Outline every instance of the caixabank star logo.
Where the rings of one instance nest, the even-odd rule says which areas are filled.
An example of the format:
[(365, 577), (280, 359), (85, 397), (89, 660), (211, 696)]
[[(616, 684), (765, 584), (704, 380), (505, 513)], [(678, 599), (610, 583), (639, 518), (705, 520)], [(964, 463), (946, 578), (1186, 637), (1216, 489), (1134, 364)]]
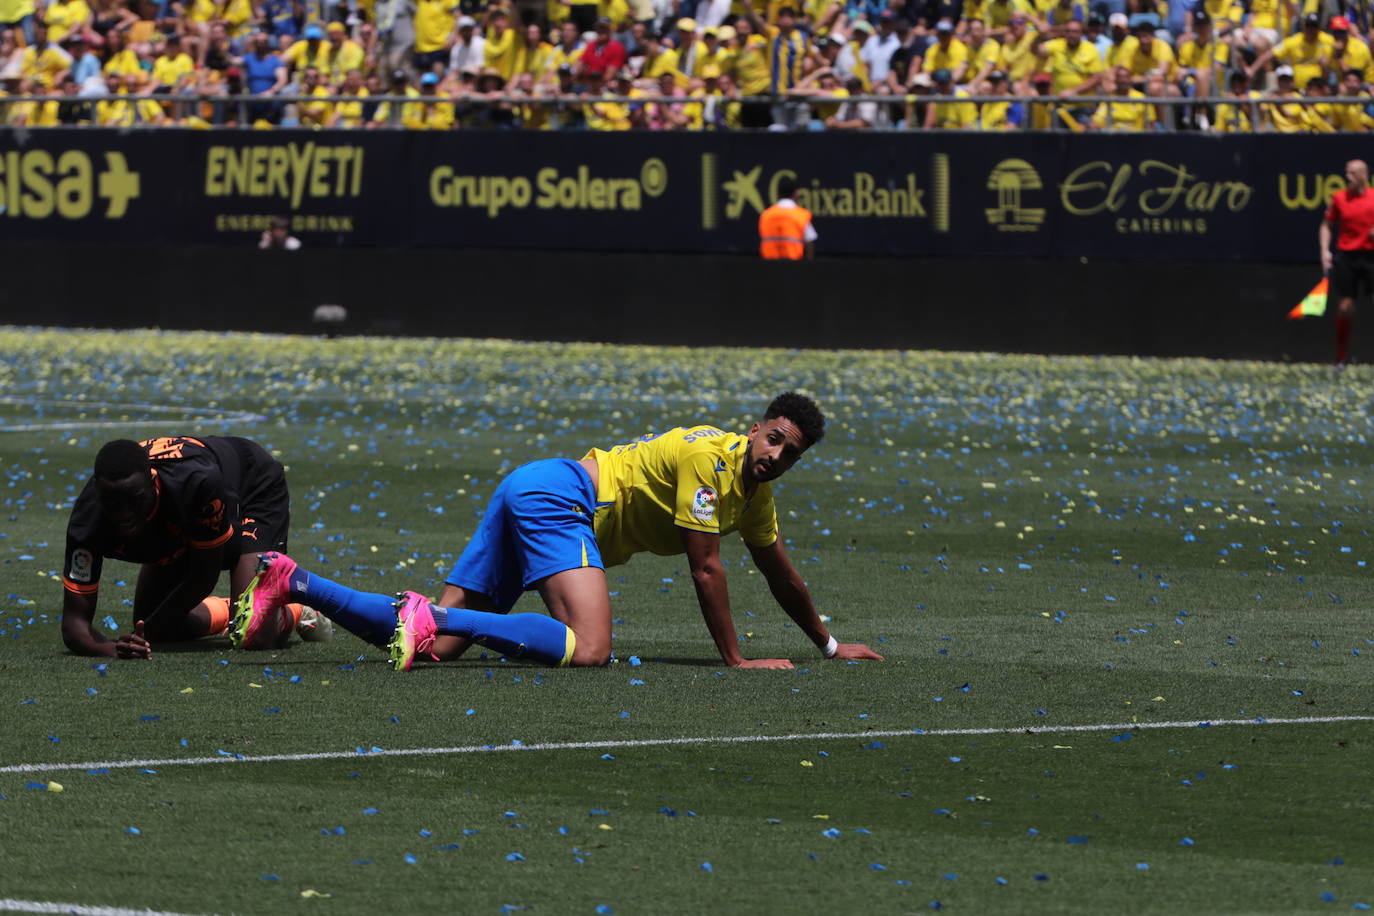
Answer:
[(1023, 159), (1012, 158), (1003, 160), (996, 165), (988, 176), (987, 188), (995, 194), (995, 205), (984, 209), (988, 222), (1000, 232), (1033, 232), (1038, 230), (1044, 221), (1046, 212), (1043, 207), (1029, 207), (1025, 205), (1025, 193), (1043, 189), (1043, 183), (1036, 169)]

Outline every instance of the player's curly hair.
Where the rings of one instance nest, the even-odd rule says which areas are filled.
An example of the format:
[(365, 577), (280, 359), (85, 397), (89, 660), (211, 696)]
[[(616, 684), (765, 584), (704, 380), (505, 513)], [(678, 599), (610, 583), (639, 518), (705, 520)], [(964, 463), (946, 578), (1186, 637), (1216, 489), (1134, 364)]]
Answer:
[(122, 480), (140, 472), (146, 473), (150, 467), (147, 451), (137, 442), (126, 439), (118, 439), (106, 443), (99, 451), (95, 459), (94, 472), (96, 477), (108, 481)]
[(777, 396), (770, 404), (764, 414), (764, 420), (782, 417), (788, 419), (797, 426), (810, 447), (823, 439), (825, 434), (825, 417), (813, 400), (807, 396), (794, 392), (786, 392)]

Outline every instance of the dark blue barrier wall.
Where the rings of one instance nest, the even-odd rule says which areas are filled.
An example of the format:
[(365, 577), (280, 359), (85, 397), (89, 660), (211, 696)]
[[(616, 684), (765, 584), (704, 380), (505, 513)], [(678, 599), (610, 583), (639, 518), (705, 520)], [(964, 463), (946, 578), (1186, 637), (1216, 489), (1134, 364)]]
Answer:
[(1343, 160), (1365, 154), (1360, 136), (1261, 136), (899, 133), (716, 134), (488, 132), (127, 131), (52, 129), (0, 132), (0, 238), (250, 245), (273, 214), (291, 214), (297, 234), (311, 245), (565, 249), (618, 251), (745, 252), (754, 249), (756, 217), (783, 176), (800, 181), (803, 203), (814, 209), (823, 254), (1314, 261), (1318, 220), (1330, 189), (1340, 186)]
[[(1050, 353), (1192, 356), (1318, 361), (1330, 358), (1330, 319), (1285, 322), (1284, 315), (1315, 279), (1313, 266), (1246, 262), (1120, 261), (1007, 258), (991, 270), (968, 258), (826, 258), (811, 262), (767, 263), (750, 256), (470, 250), (308, 247), (298, 252), (260, 252), (251, 247), (15, 242), (1, 245), (0, 324), (267, 331), (317, 333), (310, 316), (317, 303), (342, 303), (350, 313), (344, 332), (674, 344), (710, 349), (732, 346), (928, 348)], [(1373, 324), (1356, 332), (1356, 356), (1374, 351)]]

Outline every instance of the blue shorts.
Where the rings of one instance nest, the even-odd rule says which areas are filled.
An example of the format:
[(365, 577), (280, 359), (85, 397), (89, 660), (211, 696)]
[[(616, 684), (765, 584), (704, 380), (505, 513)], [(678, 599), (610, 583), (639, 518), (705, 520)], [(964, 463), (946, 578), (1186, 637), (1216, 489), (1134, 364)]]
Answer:
[(550, 575), (570, 569), (586, 567), (604, 568), (593, 527), (596, 498), (595, 485), (578, 462), (568, 459), (548, 459), (525, 464), (506, 477), (497, 488), (474, 535), (446, 579), (447, 584), (488, 596), (499, 611), (509, 612), (523, 592)]

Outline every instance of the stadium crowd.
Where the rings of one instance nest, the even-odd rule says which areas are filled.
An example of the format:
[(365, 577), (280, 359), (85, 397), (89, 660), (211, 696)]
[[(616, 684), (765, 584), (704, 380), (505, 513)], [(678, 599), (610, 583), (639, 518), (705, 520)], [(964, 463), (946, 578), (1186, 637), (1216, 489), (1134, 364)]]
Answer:
[[(462, 127), (613, 130), (812, 129), (973, 129), (1366, 131), (1374, 124), (1374, 105), (1368, 100), (1374, 65), (1357, 13), (1312, 0), (977, 0), (794, 0), (648, 0), (504, 0), (115, 0), (0, 0), (0, 96), (42, 96), (37, 100), (0, 102), (0, 124), (33, 127), (71, 124), (449, 129)], [(393, 111), (386, 95), (408, 98)]]

